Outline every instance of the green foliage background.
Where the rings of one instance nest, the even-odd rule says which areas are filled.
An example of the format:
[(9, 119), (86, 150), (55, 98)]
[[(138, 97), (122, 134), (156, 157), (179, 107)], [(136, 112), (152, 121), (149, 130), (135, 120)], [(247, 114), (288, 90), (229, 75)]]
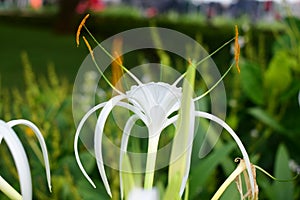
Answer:
[[(4, 27), (6, 31), (0, 32), (0, 39), (6, 38), (1, 45), (0, 66), (0, 119), (7, 121), (18, 118), (25, 118), (35, 123), (41, 130), (44, 135), (49, 152), (52, 176), (53, 191), (51, 195), (47, 189), (43, 166), (39, 160), (40, 154), (35, 145), (36, 139), (26, 133), (26, 129), (17, 129), (18, 134), (23, 141), (29, 157), (32, 171), (34, 194), (34, 199), (108, 199), (96, 169), (94, 158), (82, 147), (80, 151), (83, 162), (97, 185), (97, 189), (93, 189), (84, 178), (76, 164), (73, 151), (73, 140), (75, 132), (75, 127), (72, 116), (72, 105), (71, 98), (73, 82), (78, 68), (84, 57), (88, 52), (83, 48), (75, 48), (75, 35), (54, 37), (46, 31), (35, 28), (29, 30), (23, 27), (13, 27), (5, 23), (1, 23), (0, 27)], [(274, 30), (270, 29), (264, 30), (257, 27), (252, 27), (248, 30), (241, 31), (246, 41), (241, 53), (241, 73), (232, 72), (225, 78), (225, 85), (228, 97), (228, 115), (226, 120), (229, 124), (240, 136), (251, 156), (252, 161), (280, 179), (289, 179), (295, 174), (289, 167), (290, 160), (300, 163), (299, 153), (300, 149), (300, 110), (297, 96), (300, 88), (300, 47), (299, 22), (293, 19), (289, 19), (282, 24), (283, 29)], [(199, 120), (200, 125), (195, 142), (192, 166), (190, 176), (189, 199), (209, 199), (235, 167), (233, 161), (239, 154), (230, 137), (224, 133), (213, 152), (203, 159), (199, 159), (197, 154), (201, 140), (201, 134), (205, 134), (208, 124), (207, 120)], [(212, 26), (201, 23), (192, 23), (184, 18), (180, 21), (166, 17), (151, 20), (151, 24), (175, 29), (196, 38), (211, 52), (233, 36), (233, 27), (231, 23)], [(138, 17), (133, 14), (129, 15), (116, 14), (112, 12), (100, 15), (89, 22), (100, 41), (110, 35), (126, 29), (149, 25), (148, 19)], [(285, 183), (273, 181), (258, 171), (257, 176), (261, 199), (300, 199), (300, 180)], [(1, 175), (18, 189), (17, 173), (5, 143), (1, 143), (0, 152), (0, 163)], [(230, 47), (222, 50), (213, 58), (221, 71), (225, 71), (232, 59), (230, 52)], [(118, 199), (118, 172), (108, 170), (113, 192), (113, 199)], [(156, 181), (159, 188), (163, 190), (166, 179), (165, 170), (161, 170)], [(235, 195), (239, 197), (233, 184), (221, 199), (233, 199)], [(132, 54), (124, 58), (125, 66), (134, 66), (141, 60), (132, 59)], [(196, 88), (199, 92), (206, 89), (201, 84), (201, 80), (197, 80)], [(182, 70), (178, 62), (172, 61), (175, 68)], [(51, 24), (51, 18), (44, 18), (47, 24)], [(159, 55), (151, 54), (154, 59), (160, 59)], [(118, 24), (111, 28), (107, 28), (107, 24)], [(40, 21), (34, 18), (30, 22), (32, 27), (35, 20)], [(0, 199), (5, 199), (4, 195), (0, 194)], [(30, 44), (25, 40), (34, 41)], [(38, 37), (40, 40), (31, 40)]]

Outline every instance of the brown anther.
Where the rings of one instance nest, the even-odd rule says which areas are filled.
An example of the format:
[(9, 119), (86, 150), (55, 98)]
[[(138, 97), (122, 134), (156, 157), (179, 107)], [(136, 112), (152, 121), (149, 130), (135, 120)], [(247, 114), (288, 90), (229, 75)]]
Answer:
[(79, 44), (79, 38), (81, 31), (82, 27), (84, 26), (86, 21), (89, 16), (89, 14), (87, 14), (82, 20), (78, 27), (76, 35), (76, 43), (78, 48)]
[(240, 47), (238, 39), (239, 34), (238, 31), (238, 27), (239, 26), (235, 25), (235, 38), (234, 53), (234, 58), (236, 63), (236, 67), (239, 73), (240, 73), (239, 61), (240, 51)]

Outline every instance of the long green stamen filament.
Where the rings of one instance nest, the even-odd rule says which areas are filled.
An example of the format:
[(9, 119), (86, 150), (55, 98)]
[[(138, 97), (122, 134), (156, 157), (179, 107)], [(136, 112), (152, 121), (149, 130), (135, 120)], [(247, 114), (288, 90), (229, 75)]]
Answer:
[[(193, 64), (195, 68), (199, 66), (202, 63), (211, 57), (215, 54), (220, 50), (230, 43), (234, 40), (236, 39), (234, 38), (231, 39), (225, 43), (220, 47), (207, 56), (205, 57), (197, 63), (195, 64)], [(206, 95), (218, 85), (228, 73), (232, 67), (234, 65), (231, 65), (224, 75), (225, 75), (224, 77), (222, 76), (220, 80), (209, 90), (203, 95), (202, 94), (200, 98), (196, 98), (198, 99), (193, 101), (195, 101), (199, 100), (201, 98)], [(182, 74), (173, 84), (174, 85), (176, 85), (185, 77), (186, 73), (186, 72)]]
[[(208, 90), (203, 94), (198, 97), (193, 100), (196, 101), (197, 101), (205, 96), (213, 90), (225, 77), (229, 72), (233, 66), (233, 63), (227, 70), (221, 78)], [(215, 54), (220, 50), (226, 46), (227, 45), (234, 40), (236, 40), (236, 37), (235, 37), (231, 39), (225, 43), (220, 47), (210, 54), (204, 58), (196, 64), (196, 67)]]
[(296, 176), (295, 176), (290, 179), (279, 179), (273, 176), (262, 168), (256, 165), (253, 165), (254, 167), (262, 172), (274, 180), (280, 182), (290, 182), (296, 180), (299, 175), (300, 174), (296, 174)]
[[(103, 52), (113, 60), (117, 59), (109, 53), (96, 39), (85, 25), (83, 25), (83, 26), (87, 32), (94, 41), (103, 51)], [(130, 75), (132, 79), (136, 81), (139, 85), (140, 85), (144, 84), (134, 75), (121, 63), (118, 62), (118, 64), (124, 71)]]
[(217, 87), (220, 82), (224, 79), (234, 65), (233, 63), (222, 76), (213, 86), (204, 93), (196, 98), (195, 97), (194, 102), (199, 100), (205, 96), (209, 93), (216, 87)]
[(83, 39), (90, 52), (92, 60), (93, 60), (93, 62), (98, 70), (100, 74), (111, 88), (117, 92), (119, 94), (124, 94), (116, 88), (108, 79), (104, 74), (97, 63), (95, 59), (93, 51), (90, 46), (86, 38), (83, 35)]
[(197, 63), (195, 65), (196, 67), (208, 59), (215, 54), (220, 50), (226, 46), (235, 39), (235, 37), (231, 39), (225, 43), (213, 52), (201, 60)]

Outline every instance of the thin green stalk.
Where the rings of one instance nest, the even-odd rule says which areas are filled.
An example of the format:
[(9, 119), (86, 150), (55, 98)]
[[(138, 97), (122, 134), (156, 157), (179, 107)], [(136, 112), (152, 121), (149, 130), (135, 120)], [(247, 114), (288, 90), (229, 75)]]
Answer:
[(297, 172), (296, 176), (292, 177), (294, 178), (288, 179), (279, 179), (273, 176), (262, 168), (256, 165), (253, 165), (254, 167), (262, 172), (274, 180), (280, 182), (290, 182), (296, 180), (298, 178), (299, 174)]
[(208, 94), (216, 87), (217, 87), (220, 82), (223, 81), (223, 80), (229, 72), (234, 65), (234, 63), (233, 63), (222, 76), (213, 86), (204, 93), (198, 97), (194, 99), (194, 101), (198, 101), (199, 100)]
[[(113, 60), (117, 59), (109, 53), (96, 39), (85, 25), (83, 25), (83, 26), (93, 40), (103, 51), (103, 52)], [(143, 83), (131, 73), (122, 63), (117, 62), (119, 66), (135, 80), (139, 85)], [(99, 67), (97, 68), (101, 71)]]

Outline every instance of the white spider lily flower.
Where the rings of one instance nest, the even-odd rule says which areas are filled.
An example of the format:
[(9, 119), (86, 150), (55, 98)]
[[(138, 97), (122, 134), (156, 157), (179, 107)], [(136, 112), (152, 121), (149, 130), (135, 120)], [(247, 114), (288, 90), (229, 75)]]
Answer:
[[(178, 119), (178, 114), (172, 117), (169, 116), (180, 109), (182, 97), (182, 89), (176, 85), (182, 77), (178, 77), (180, 78), (172, 85), (162, 82), (156, 82), (144, 83), (134, 86), (128, 91), (115, 96), (108, 101), (97, 105), (87, 112), (79, 123), (75, 136), (74, 145), (75, 154), (77, 162), (81, 170), (90, 183), (95, 187), (96, 186), (85, 171), (79, 157), (77, 146), (80, 132), (82, 128), (89, 116), (98, 110), (102, 109), (97, 120), (94, 138), (94, 146), (98, 169), (108, 194), (112, 195), (105, 171), (102, 152), (102, 138), (105, 124), (109, 115), (112, 111), (114, 107), (118, 106), (129, 109), (133, 114), (128, 120), (124, 129), (123, 133), (120, 156), (120, 165), (122, 162), (123, 156), (127, 149), (127, 145), (130, 131), (137, 119), (142, 120), (147, 127), (149, 135), (148, 142), (148, 154), (152, 154), (157, 150), (159, 138), (162, 131), (171, 124), (175, 124)], [(238, 137), (230, 127), (223, 121), (217, 117), (208, 113), (197, 111), (194, 106), (192, 106), (193, 110), (192, 115), (193, 118), (202, 117), (209, 119), (217, 123), (228, 131), (237, 143), (237, 144), (241, 151), (244, 159), (246, 163), (251, 185), (254, 188), (253, 176), (248, 155), (243, 145)], [(156, 157), (152, 155), (153, 156), (147, 158), (146, 171), (149, 176), (146, 175), (144, 185), (145, 189), (151, 189), (153, 182), (154, 172)], [(182, 181), (180, 195), (183, 193), (186, 183), (190, 166), (190, 158), (187, 158), (186, 163), (186, 170)], [(193, 138), (194, 132), (192, 131), (189, 138)], [(121, 187), (121, 196), (123, 195), (122, 186)], [(188, 152), (188, 157), (190, 157), (190, 152)], [(197, 96), (194, 100), (198, 100)], [(120, 166), (120, 172), (122, 169)]]
[[(175, 177), (176, 191), (171, 191), (177, 196), (182, 196), (186, 185), (190, 168), (191, 161), (192, 142), (194, 137), (195, 129), (196, 117), (202, 117), (214, 121), (228, 131), (236, 142), (242, 153), (246, 166), (249, 177), (251, 188), (253, 195), (255, 190), (253, 171), (252, 173), (249, 157), (243, 145), (238, 137), (230, 127), (225, 122), (214, 115), (196, 110), (195, 102), (199, 100), (219, 84), (232, 67), (232, 65), (216, 84), (205, 93), (198, 97), (193, 98), (193, 94), (195, 74), (195, 68), (203, 61), (211, 56), (211, 54), (196, 64), (191, 63), (186, 73), (182, 75), (172, 84), (161, 82), (152, 82), (144, 83), (128, 70), (121, 63), (120, 66), (136, 83), (127, 91), (121, 92), (110, 83), (101, 70), (96, 61), (94, 53), (85, 37), (83, 38), (90, 52), (91, 58), (101, 75), (116, 93), (112, 98), (91, 108), (83, 117), (79, 123), (75, 134), (74, 145), (75, 157), (80, 169), (89, 182), (95, 187), (94, 183), (86, 172), (80, 160), (78, 149), (78, 142), (80, 133), (88, 119), (91, 115), (100, 110), (95, 127), (94, 136), (94, 151), (99, 172), (107, 192), (111, 197), (112, 195), (104, 167), (103, 148), (103, 143), (109, 142), (104, 135), (104, 129), (109, 116), (115, 107), (121, 107), (130, 111), (130, 114), (123, 130), (119, 156), (120, 186), (121, 198), (124, 199), (124, 193), (129, 194), (125, 197), (129, 199), (130, 191), (135, 189), (135, 185), (130, 183), (130, 188), (127, 183), (123, 185), (122, 174), (123, 171), (130, 172), (130, 166), (128, 166), (127, 147), (132, 128), (138, 120), (142, 121), (148, 130), (148, 145), (145, 171), (144, 188), (145, 191), (152, 189), (159, 141), (162, 131), (172, 124), (176, 129), (175, 133), (176, 141), (172, 143), (172, 149), (169, 166), (169, 184), (171, 183), (170, 179)], [(84, 27), (89, 34), (105, 54), (115, 61), (115, 59), (92, 35), (84, 25), (85, 21), (88, 16), (86, 16), (79, 26), (77, 34), (77, 44), (79, 44), (79, 37), (81, 28)], [(186, 75), (186, 79), (183, 82), (183, 88), (177, 86)], [(125, 185), (128, 191), (124, 192)], [(236, 61), (238, 62), (238, 51)], [(128, 167), (128, 169), (123, 168)]]
[(159, 200), (159, 193), (157, 189), (155, 188), (150, 189), (134, 188), (129, 194), (128, 200), (142, 200), (140, 199), (147, 200)]
[[(3, 139), (8, 147), (11, 153), (15, 163), (18, 172), (21, 192), (22, 197), (7, 184), (4, 184), (5, 187), (3, 192), (11, 198), (16, 199), (20, 198), (26, 200), (32, 200), (32, 185), (31, 174), (28, 159), (23, 146), (15, 131), (11, 128), (17, 125), (24, 125), (30, 128), (34, 132), (37, 137), (41, 147), (45, 164), (47, 181), (50, 192), (51, 192), (51, 185), (50, 168), (47, 150), (45, 142), (43, 137), (41, 133), (37, 127), (31, 122), (27, 120), (21, 119), (17, 119), (19, 120), (14, 120), (7, 122), (0, 120), (0, 144)], [(0, 189), (2, 189), (2, 184), (0, 184)], [(5, 183), (4, 179), (1, 180)]]
[[(79, 124), (76, 133), (74, 143), (75, 153), (76, 159), (83, 173), (95, 188), (95, 185), (85, 171), (80, 161), (77, 146), (80, 131), (88, 117), (97, 110), (102, 108), (102, 110), (97, 121), (95, 132), (94, 145), (98, 168), (108, 194), (112, 196), (104, 169), (102, 153), (102, 139), (104, 126), (109, 114), (115, 106), (120, 106), (128, 109), (133, 112), (137, 117), (143, 121), (148, 128), (149, 134), (149, 140), (148, 153), (154, 153), (157, 149), (160, 134), (164, 128), (171, 124), (167, 117), (179, 108), (179, 101), (181, 97), (181, 88), (177, 88), (175, 85), (171, 85), (161, 82), (156, 83), (152, 82), (151, 83), (141, 84), (137, 86), (134, 86), (124, 94), (117, 95), (105, 103), (102, 103), (96, 106), (86, 113)], [(147, 161), (147, 171), (154, 171), (153, 163), (155, 163), (155, 158), (152, 157), (152, 161)], [(125, 138), (123, 136), (122, 142), (123, 146), (121, 147), (126, 153), (127, 147), (127, 143)], [(152, 187), (153, 177), (152, 177), (148, 186), (150, 188)], [(130, 123), (131, 128), (135, 123)], [(129, 103), (123, 101), (125, 98)], [(122, 155), (120, 159), (122, 160)], [(125, 127), (124, 131), (126, 131)]]

